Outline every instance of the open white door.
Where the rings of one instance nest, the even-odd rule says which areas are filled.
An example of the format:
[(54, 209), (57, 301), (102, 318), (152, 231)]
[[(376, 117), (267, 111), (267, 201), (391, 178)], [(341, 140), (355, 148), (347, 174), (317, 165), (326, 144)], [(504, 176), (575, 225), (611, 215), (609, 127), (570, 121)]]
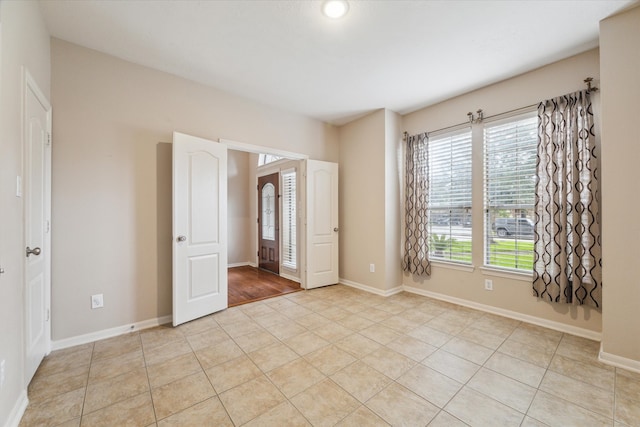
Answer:
[(338, 283), (339, 278), (338, 201), (338, 164), (313, 160), (306, 160), (306, 213), (307, 217), (306, 234), (306, 288), (309, 289)]
[(25, 272), (25, 381), (29, 383), (44, 357), (50, 350), (50, 239), (51, 150), (50, 141), (51, 119), (51, 107), (46, 99), (29, 73), (25, 71), (24, 114), (24, 150), (25, 160), (24, 183), (24, 206)]
[(176, 326), (189, 321), (227, 308), (228, 303), (227, 280), (227, 149), (225, 145), (180, 133), (174, 132), (173, 139), (173, 325)]

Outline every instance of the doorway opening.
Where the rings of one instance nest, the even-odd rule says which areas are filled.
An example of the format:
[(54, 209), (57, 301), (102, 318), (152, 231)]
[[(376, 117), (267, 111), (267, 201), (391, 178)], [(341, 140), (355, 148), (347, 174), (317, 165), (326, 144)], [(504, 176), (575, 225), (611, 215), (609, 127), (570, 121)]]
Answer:
[(229, 154), (229, 254), (228, 285), (230, 306), (271, 297), (302, 289), (301, 283), (303, 279), (298, 261), (303, 257), (301, 237), (299, 232), (301, 211), (298, 206), (302, 199), (301, 189), (297, 184), (305, 156), (293, 153), (277, 152), (265, 153), (265, 147), (245, 146), (235, 147), (236, 143), (231, 143)]
[(278, 296), (303, 290), (298, 283), (267, 271), (251, 266), (241, 266), (239, 267), (231, 267), (228, 271), (228, 279), (229, 283), (228, 292), (228, 306), (231, 307)]

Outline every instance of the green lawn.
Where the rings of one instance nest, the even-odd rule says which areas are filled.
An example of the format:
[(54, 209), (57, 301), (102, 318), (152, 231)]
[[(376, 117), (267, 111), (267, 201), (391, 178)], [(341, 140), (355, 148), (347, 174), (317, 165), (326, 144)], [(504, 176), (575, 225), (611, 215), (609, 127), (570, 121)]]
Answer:
[[(508, 239), (500, 239), (491, 244), (491, 255), (489, 259), (488, 265), (514, 269), (533, 270), (533, 241), (519, 241)], [(434, 259), (442, 259), (451, 261), (471, 263), (471, 256), (472, 250), (470, 241), (454, 241), (448, 242), (448, 247), (441, 256), (434, 256)]]
[(533, 249), (534, 245), (533, 241), (498, 240), (491, 244), (491, 255), (488, 264), (493, 266), (511, 268), (533, 271)]

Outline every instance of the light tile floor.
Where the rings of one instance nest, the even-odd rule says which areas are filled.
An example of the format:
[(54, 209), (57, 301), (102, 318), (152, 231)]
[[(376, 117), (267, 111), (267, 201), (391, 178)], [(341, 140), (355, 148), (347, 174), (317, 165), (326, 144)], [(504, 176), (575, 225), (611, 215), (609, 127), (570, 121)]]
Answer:
[(235, 307), (175, 328), (160, 327), (54, 352), (43, 361), (29, 388), (30, 402), (20, 426), (241, 426), (398, 426), (640, 426), (640, 375), (597, 362), (598, 343), (581, 338), (408, 293), (385, 298), (339, 285), (289, 295)]

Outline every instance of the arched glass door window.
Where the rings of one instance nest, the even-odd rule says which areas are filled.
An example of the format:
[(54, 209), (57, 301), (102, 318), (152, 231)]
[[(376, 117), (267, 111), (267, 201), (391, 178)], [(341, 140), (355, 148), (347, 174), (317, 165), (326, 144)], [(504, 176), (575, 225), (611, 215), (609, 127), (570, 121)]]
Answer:
[(262, 234), (262, 238), (268, 240), (275, 240), (275, 203), (276, 199), (275, 194), (275, 188), (273, 184), (267, 183), (262, 190), (262, 210), (261, 214)]

